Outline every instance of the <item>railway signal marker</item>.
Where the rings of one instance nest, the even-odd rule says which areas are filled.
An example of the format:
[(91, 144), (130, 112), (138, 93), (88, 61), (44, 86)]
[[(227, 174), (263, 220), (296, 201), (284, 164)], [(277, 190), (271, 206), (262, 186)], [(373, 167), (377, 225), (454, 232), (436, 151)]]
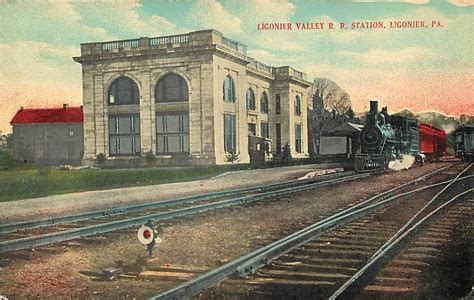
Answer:
[(153, 230), (150, 226), (144, 225), (142, 225), (139, 229), (137, 235), (138, 239), (143, 245), (147, 245), (153, 242), (154, 238), (154, 234)]
[(151, 257), (153, 256), (153, 248), (155, 247), (156, 243), (160, 243), (162, 241), (158, 234), (158, 232), (157, 227), (153, 224), (151, 220), (149, 220), (149, 221), (141, 226), (138, 231), (137, 234), (138, 239), (142, 244), (147, 246), (148, 256)]

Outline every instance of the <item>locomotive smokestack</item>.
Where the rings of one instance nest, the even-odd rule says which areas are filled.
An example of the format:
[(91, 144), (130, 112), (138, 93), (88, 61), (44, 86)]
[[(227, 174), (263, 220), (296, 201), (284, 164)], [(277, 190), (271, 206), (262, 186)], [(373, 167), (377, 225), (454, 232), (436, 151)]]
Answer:
[(377, 114), (378, 110), (378, 101), (374, 100), (371, 100), (370, 103), (370, 114)]

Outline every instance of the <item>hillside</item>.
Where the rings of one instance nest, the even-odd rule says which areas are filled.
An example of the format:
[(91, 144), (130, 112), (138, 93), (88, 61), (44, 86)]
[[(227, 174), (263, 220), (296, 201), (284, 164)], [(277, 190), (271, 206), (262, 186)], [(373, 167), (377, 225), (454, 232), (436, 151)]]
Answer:
[(448, 133), (452, 132), (458, 127), (460, 123), (459, 119), (450, 116), (446, 116), (440, 113), (436, 112), (424, 112), (416, 114), (407, 109), (405, 109), (397, 113), (394, 114), (397, 115), (415, 118), (419, 120), (422, 123), (430, 124), (431, 125), (444, 130)]

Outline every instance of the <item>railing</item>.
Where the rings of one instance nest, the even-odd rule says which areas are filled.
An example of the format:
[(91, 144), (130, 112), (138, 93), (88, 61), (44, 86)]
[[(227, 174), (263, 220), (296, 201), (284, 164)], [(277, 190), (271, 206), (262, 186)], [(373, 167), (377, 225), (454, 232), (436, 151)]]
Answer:
[(270, 66), (259, 62), (257, 61), (256, 63), (257, 69), (267, 71), (265, 72), (272, 73), (273, 67)]
[(155, 47), (153, 46), (162, 45), (177, 43), (182, 43), (189, 42), (190, 40), (190, 35), (188, 34), (184, 34), (182, 35), (169, 36), (163, 37), (159, 37), (151, 38), (150, 41), (150, 46)]
[(306, 80), (306, 74), (305, 74), (302, 72), (296, 70), (292, 70), (294, 71), (294, 76), (301, 79)]
[(262, 70), (268, 73), (273, 74), (273, 67), (262, 63), (258, 61), (252, 61), (247, 65), (253, 68), (258, 70)]
[(102, 50), (124, 49), (126, 49), (136, 48), (140, 47), (140, 39), (134, 39), (132, 40), (128, 40), (118, 41), (108, 42), (102, 43)]
[(222, 44), (229, 48), (230, 48), (242, 54), (246, 55), (247, 53), (247, 46), (238, 42), (232, 40), (224, 37), (222, 37)]
[(306, 80), (306, 74), (300, 71), (298, 71), (288, 66), (284, 66), (284, 67), (273, 68), (273, 73), (277, 75), (290, 76), (291, 76), (304, 80)]

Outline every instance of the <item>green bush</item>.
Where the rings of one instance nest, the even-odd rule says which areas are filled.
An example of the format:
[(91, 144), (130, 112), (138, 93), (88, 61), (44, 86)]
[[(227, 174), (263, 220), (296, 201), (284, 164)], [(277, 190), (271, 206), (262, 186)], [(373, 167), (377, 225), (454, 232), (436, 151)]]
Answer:
[(233, 164), (239, 160), (240, 159), (239, 157), (239, 153), (226, 153), (226, 160), (227, 162), (231, 162)]
[(154, 153), (150, 150), (150, 151), (146, 153), (144, 159), (147, 166), (151, 166), (155, 163), (157, 159)]
[(99, 153), (96, 157), (96, 161), (97, 165), (101, 166), (106, 162), (106, 158), (105, 154), (101, 153)]
[(0, 170), (3, 169), (7, 169), (12, 168), (15, 164), (13, 157), (9, 151), (5, 150), (0, 150)]

